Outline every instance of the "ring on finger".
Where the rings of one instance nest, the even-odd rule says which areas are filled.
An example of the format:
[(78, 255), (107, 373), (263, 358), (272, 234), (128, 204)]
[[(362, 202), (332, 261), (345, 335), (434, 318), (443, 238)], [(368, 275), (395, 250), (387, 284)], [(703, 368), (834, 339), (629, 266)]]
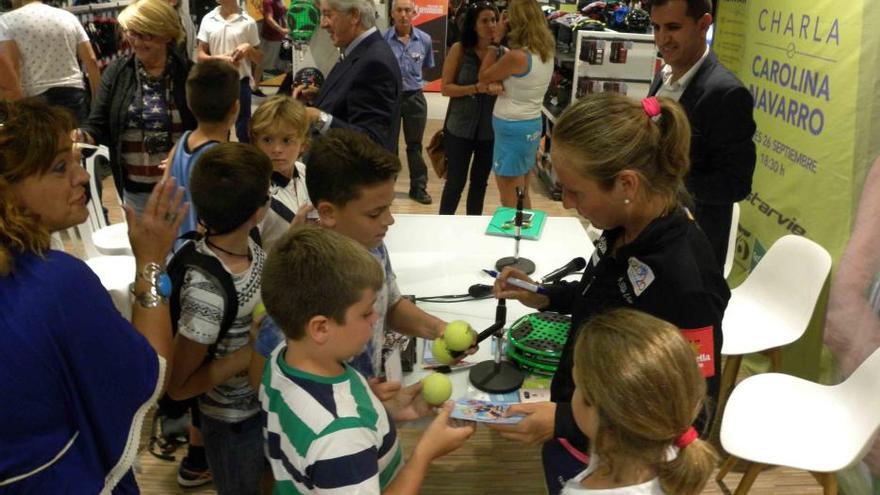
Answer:
[(176, 221), (177, 215), (176, 213), (168, 212), (166, 212), (164, 216), (164, 220), (169, 223), (173, 223), (172, 224)]

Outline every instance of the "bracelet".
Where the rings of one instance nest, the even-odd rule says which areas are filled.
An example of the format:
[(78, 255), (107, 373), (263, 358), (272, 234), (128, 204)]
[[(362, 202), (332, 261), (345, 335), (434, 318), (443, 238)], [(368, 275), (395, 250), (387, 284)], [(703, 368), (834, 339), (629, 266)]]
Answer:
[(141, 279), (151, 286), (157, 293), (163, 297), (168, 297), (171, 293), (171, 280), (158, 263), (150, 262), (144, 265), (143, 271), (137, 274)]
[(157, 307), (160, 303), (167, 303), (167, 297), (171, 295), (171, 281), (160, 265), (154, 262), (146, 263), (141, 272), (136, 275), (149, 285), (148, 290), (138, 294), (135, 293), (135, 281), (129, 285), (129, 292), (134, 295), (135, 301), (143, 307), (148, 309)]
[(143, 292), (143, 293), (135, 295), (135, 300), (142, 308), (149, 309), (157, 307), (163, 303), (167, 304), (167, 299), (161, 296), (155, 294), (151, 292)]

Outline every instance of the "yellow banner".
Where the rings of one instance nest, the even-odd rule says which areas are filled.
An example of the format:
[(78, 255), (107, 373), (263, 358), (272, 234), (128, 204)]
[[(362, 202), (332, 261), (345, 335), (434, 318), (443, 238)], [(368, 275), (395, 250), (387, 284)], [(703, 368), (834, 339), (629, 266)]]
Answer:
[[(741, 227), (737, 247), (734, 280), (742, 280), (776, 239), (787, 234), (803, 235), (821, 244), (837, 259), (849, 235), (853, 201), (853, 174), (866, 166), (855, 162), (856, 134), (856, 116), (859, 110), (857, 87), (859, 80), (862, 43), (862, 1), (854, 1), (841, 8), (839, 2), (806, 2), (799, 0), (721, 0), (719, 4), (714, 49), (723, 63), (740, 77), (753, 94), (755, 106), (757, 160), (752, 194), (742, 202)], [(818, 378), (821, 344), (821, 325), (815, 324), (807, 335), (787, 350), (786, 368), (800, 376)]]
[[(877, 346), (876, 329), (880, 328), (880, 253), (880, 222), (878, 202), (869, 201), (880, 193), (880, 160), (872, 173), (873, 180), (862, 196), (867, 168), (880, 151), (880, 86), (876, 83), (880, 56), (880, 36), (866, 28), (880, 23), (880, 10), (863, 0), (844, 3), (828, 0), (719, 0), (713, 48), (724, 65), (737, 74), (753, 94), (755, 105), (757, 160), (752, 194), (743, 202), (736, 253), (736, 264), (731, 282), (741, 282), (778, 237), (788, 234), (804, 235), (827, 248), (835, 262), (830, 304), (824, 293), (806, 335), (783, 350), (784, 370), (812, 380), (836, 375), (831, 381), (845, 379)], [(865, 463), (872, 473), (855, 469), (839, 475), (842, 491), (851, 495), (880, 494), (880, 442), (876, 443)], [(826, 339), (839, 365), (831, 373), (823, 352), (823, 326)], [(847, 247), (860, 197), (858, 229)]]

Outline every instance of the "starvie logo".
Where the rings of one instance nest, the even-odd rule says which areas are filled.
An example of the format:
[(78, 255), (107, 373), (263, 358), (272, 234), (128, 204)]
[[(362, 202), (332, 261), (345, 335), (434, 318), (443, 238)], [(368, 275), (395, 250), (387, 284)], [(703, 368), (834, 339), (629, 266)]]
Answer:
[(769, 219), (776, 222), (779, 226), (796, 235), (805, 236), (807, 232), (805, 228), (798, 223), (798, 219), (793, 215), (789, 215), (773, 207), (756, 192), (752, 192), (746, 199), (748, 203), (754, 206)]

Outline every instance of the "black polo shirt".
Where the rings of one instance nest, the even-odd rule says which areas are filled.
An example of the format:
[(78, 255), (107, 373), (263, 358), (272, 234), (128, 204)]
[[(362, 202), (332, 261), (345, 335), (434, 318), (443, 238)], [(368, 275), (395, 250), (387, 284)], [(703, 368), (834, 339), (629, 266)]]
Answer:
[(631, 307), (667, 321), (679, 327), (691, 342), (702, 342), (699, 359), (702, 371), (707, 380), (708, 395), (714, 403), (718, 396), (721, 372), (722, 318), (730, 296), (730, 291), (715, 259), (708, 241), (688, 212), (683, 208), (655, 220), (646, 227), (634, 241), (621, 247), (613, 255), (611, 248), (623, 232), (620, 228), (607, 231), (596, 241), (596, 248), (580, 282), (561, 282), (549, 288), (550, 304), (544, 309), (572, 315), (572, 328), (562, 353), (560, 365), (551, 384), (551, 400), (557, 403), (555, 436), (568, 439), (575, 447), (586, 447), (586, 439), (578, 429), (573, 419), (570, 402), (575, 386), (571, 375), (574, 346), (580, 326), (592, 316), (603, 311), (620, 307)]

